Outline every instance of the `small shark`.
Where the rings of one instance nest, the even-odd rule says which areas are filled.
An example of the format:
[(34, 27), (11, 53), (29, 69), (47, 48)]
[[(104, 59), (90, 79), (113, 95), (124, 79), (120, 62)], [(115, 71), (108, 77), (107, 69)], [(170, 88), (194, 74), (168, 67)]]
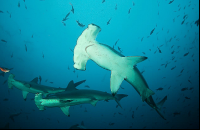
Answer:
[(49, 94), (46, 98), (42, 98), (42, 93), (36, 94), (35, 97), (35, 103), (39, 110), (45, 110), (44, 106), (45, 107), (60, 107), (64, 114), (68, 116), (70, 116), (69, 111), (69, 107), (71, 106), (83, 104), (87, 104), (88, 103), (94, 106), (96, 106), (96, 103), (101, 100), (115, 100), (121, 108), (121, 106), (119, 102), (122, 98), (126, 97), (129, 95), (122, 94), (118, 94), (114, 97), (110, 94), (109, 93), (95, 90), (91, 90), (83, 89), (80, 90), (76, 89), (76, 86), (73, 81), (70, 81), (65, 91), (63, 92), (53, 94)]
[[(28, 93), (32, 93), (37, 94), (35, 93), (40, 93), (44, 94), (45, 97), (49, 94), (61, 92), (65, 91), (65, 88), (56, 88), (42, 85), (38, 84), (38, 77), (35, 78), (31, 81), (30, 82), (17, 80), (14, 79), (15, 75), (14, 74), (10, 74), (8, 78), (8, 87), (12, 89), (14, 85), (17, 89), (23, 90), (22, 91), (22, 92), (24, 100), (26, 100), (27, 96)], [(74, 86), (77, 86), (86, 81), (87, 80), (83, 80), (74, 84), (76, 85)]]
[(82, 120), (81, 125), (77, 124), (76, 125), (72, 125), (69, 129), (87, 129), (85, 126), (83, 121)]
[(112, 95), (115, 96), (120, 87), (121, 83), (125, 80), (133, 86), (142, 98), (142, 101), (144, 101), (153, 108), (165, 119), (161, 114), (159, 110), (167, 98), (166, 96), (161, 102), (156, 105), (153, 100), (152, 95), (155, 94), (152, 90), (150, 90), (144, 78), (138, 69), (137, 70), (136, 64), (141, 62), (147, 59), (147, 57), (143, 56), (130, 56), (126, 57), (109, 46), (104, 44), (99, 43), (95, 40), (98, 34), (101, 30), (102, 29), (98, 26), (94, 24), (89, 24), (87, 29), (84, 30), (77, 40), (77, 43), (74, 49), (74, 58), (73, 56), (74, 64), (74, 68), (78, 69), (79, 70), (86, 70), (86, 64), (89, 59), (90, 59), (103, 68), (111, 71), (110, 86)]

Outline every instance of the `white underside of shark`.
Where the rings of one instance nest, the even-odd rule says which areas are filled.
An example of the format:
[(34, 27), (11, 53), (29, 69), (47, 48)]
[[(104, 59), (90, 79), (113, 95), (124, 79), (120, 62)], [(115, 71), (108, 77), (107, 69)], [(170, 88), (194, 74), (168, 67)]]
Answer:
[(136, 64), (145, 60), (148, 57), (140, 56), (132, 56), (126, 57), (121, 54), (109, 46), (104, 44), (99, 43), (95, 40), (98, 34), (101, 30), (102, 29), (98, 26), (93, 24), (90, 24), (82, 33), (79, 38), (78, 37), (77, 43), (74, 49), (74, 58), (73, 56), (74, 64), (74, 68), (78, 69), (79, 70), (86, 70), (86, 65), (87, 61), (91, 59), (93, 61), (98, 65), (103, 68), (111, 71), (110, 86), (111, 92), (114, 96), (117, 93), (123, 80), (125, 80), (132, 85), (142, 98), (142, 101), (145, 101), (153, 108), (164, 118), (160, 113), (158, 110), (162, 105), (167, 98), (166, 96), (161, 102), (160, 102), (156, 105), (153, 100), (152, 95), (155, 94), (152, 90), (150, 90), (144, 78), (138, 69), (137, 70)]

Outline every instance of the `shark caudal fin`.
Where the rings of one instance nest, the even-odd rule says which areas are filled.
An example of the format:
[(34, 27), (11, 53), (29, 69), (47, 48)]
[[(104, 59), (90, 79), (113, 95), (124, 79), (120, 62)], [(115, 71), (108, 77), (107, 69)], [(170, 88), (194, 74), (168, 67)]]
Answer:
[(116, 94), (115, 96), (115, 100), (120, 107), (122, 108), (122, 107), (119, 101), (123, 98), (129, 96), (125, 94)]
[(38, 93), (40, 94), (35, 94), (35, 99), (34, 100), (36, 105), (39, 109), (40, 110), (45, 110), (44, 106), (41, 105), (42, 93)]
[(158, 109), (155, 109), (160, 116), (165, 120), (167, 119), (162, 115), (161, 111), (160, 113), (161, 108), (167, 99), (167, 96), (165, 96), (161, 101), (156, 104), (157, 108)]
[(12, 81), (14, 81), (15, 74), (14, 76), (14, 74), (10, 74), (8, 78), (8, 87), (12, 89), (13, 87)]

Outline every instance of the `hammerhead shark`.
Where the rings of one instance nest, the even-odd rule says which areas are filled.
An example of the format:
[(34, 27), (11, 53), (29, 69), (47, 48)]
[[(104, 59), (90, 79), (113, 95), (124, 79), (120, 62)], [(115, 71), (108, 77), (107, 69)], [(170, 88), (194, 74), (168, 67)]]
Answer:
[(115, 100), (121, 108), (121, 106), (119, 102), (122, 98), (126, 97), (128, 95), (122, 94), (117, 94), (115, 97), (110, 94), (109, 93), (95, 90), (91, 90), (83, 89), (80, 90), (76, 89), (76, 86), (73, 81), (70, 81), (65, 91), (53, 94), (49, 94), (46, 98), (42, 98), (42, 94), (41, 93), (37, 94), (35, 94), (35, 103), (39, 110), (45, 110), (44, 106), (45, 107), (60, 107), (64, 114), (68, 116), (70, 116), (69, 111), (70, 106), (72, 106), (82, 104), (90, 104), (94, 106), (96, 106), (96, 103), (101, 100), (107, 101), (110, 100)]
[(74, 58), (73, 56), (74, 64), (74, 68), (78, 69), (79, 70), (86, 70), (86, 64), (89, 59), (93, 61), (98, 65), (103, 68), (111, 71), (110, 86), (112, 95), (115, 96), (120, 87), (121, 84), (123, 80), (125, 80), (133, 86), (142, 98), (142, 101), (144, 101), (153, 108), (165, 119), (159, 111), (158, 111), (167, 98), (166, 96), (161, 102), (156, 105), (153, 100), (152, 95), (156, 94), (151, 90), (149, 88), (144, 78), (138, 69), (137, 70), (136, 64), (141, 62), (147, 59), (147, 57), (143, 56), (130, 56), (126, 57), (118, 52), (110, 46), (103, 44), (100, 43), (95, 40), (98, 34), (101, 30), (102, 29), (98, 26), (94, 24), (89, 24), (88, 27), (82, 33), (77, 40), (77, 43), (74, 49)]
[[(32, 93), (37, 94), (35, 93), (40, 93), (44, 94), (45, 98), (48, 94), (61, 92), (65, 91), (65, 88), (57, 88), (46, 86), (39, 84), (38, 83), (38, 77), (35, 78), (29, 82), (25, 81), (16, 80), (14, 79), (15, 75), (14, 74), (10, 74), (8, 78), (8, 87), (12, 89), (14, 85), (17, 89), (23, 90), (22, 91), (24, 101), (25, 99), (26, 101), (27, 95), (28, 93)], [(74, 84), (76, 85), (74, 86), (77, 86), (81, 84), (87, 80), (83, 80)]]

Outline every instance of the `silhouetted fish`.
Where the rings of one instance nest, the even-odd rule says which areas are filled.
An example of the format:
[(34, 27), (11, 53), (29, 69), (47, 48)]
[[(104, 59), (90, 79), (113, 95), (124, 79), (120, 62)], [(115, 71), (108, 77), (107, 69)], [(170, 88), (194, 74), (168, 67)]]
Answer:
[(160, 91), (164, 89), (161, 87), (155, 90), (160, 90)]
[(154, 32), (155, 28), (150, 32), (150, 35)]
[(187, 56), (189, 53), (190, 52), (186, 53), (185, 52), (184, 56)]
[(112, 19), (111, 17), (107, 23), (107, 25), (110, 24), (110, 20)]
[(7, 41), (2, 39), (1, 40), (1, 41), (7, 43)]

